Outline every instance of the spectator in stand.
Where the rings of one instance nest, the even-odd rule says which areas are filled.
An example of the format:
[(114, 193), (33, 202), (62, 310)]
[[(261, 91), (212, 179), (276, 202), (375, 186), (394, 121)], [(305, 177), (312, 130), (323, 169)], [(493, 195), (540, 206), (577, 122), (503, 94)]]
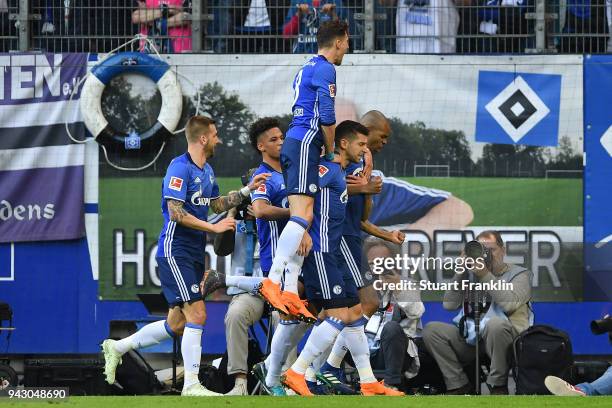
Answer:
[(283, 33), (284, 37), (297, 37), (294, 43), (292, 53), (306, 53), (313, 54), (317, 52), (317, 41), (316, 37), (320, 24), (326, 21), (341, 19), (346, 20), (345, 11), (342, 5), (342, 0), (292, 0), (285, 22), (283, 29)]
[(534, 46), (529, 34), (533, 32), (533, 21), (525, 19), (525, 12), (533, 10), (533, 0), (464, 0), (463, 7), (459, 7), (460, 19), (459, 35), (465, 37), (457, 41), (457, 53), (524, 53), (526, 48)]
[(234, 27), (236, 34), (244, 36), (233, 42), (233, 52), (240, 53), (280, 53), (289, 51), (284, 46), (285, 40), (277, 38), (282, 31), (285, 16), (288, 6), (288, 0), (236, 0), (236, 7), (232, 9)]
[(610, 20), (606, 23), (607, 16), (610, 12), (605, 9), (612, 7), (612, 2), (604, 0), (567, 0), (565, 24), (563, 30), (563, 35), (560, 42), (560, 51), (563, 53), (602, 53), (606, 52), (606, 43), (608, 35)]
[[(456, 37), (459, 24), (459, 15), (454, 3), (462, 5), (464, 0), (397, 0), (396, 29), (396, 53), (455, 53)], [(393, 0), (381, 0), (388, 2)]]
[[(138, 8), (132, 14), (132, 24), (140, 24), (140, 33), (153, 40), (157, 48), (160, 53), (175, 53), (190, 52), (192, 49), (192, 37), (191, 26), (188, 18), (189, 14), (185, 10), (182, 0), (149, 0), (143, 1), (137, 0)], [(153, 52), (146, 41), (142, 41), (140, 45), (140, 51), (145, 52)]]

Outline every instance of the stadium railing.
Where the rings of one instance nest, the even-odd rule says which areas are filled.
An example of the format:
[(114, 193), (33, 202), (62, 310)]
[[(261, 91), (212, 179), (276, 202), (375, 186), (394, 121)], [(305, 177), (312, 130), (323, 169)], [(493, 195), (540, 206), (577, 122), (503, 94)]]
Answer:
[[(612, 2), (604, 0), (438, 0), (321, 0), (321, 4), (331, 1), (339, 3), (335, 8), (324, 10), (321, 5), (316, 13), (310, 8), (308, 21), (316, 25), (316, 16), (322, 21), (335, 15), (349, 22), (352, 52), (421, 53), (601, 53), (612, 52)], [(133, 38), (136, 33), (148, 33), (165, 52), (266, 53), (311, 52), (312, 48), (303, 45), (314, 40), (312, 28), (302, 27), (290, 18), (294, 13), (289, 0), (266, 0), (266, 9), (251, 7), (251, 0), (185, 0), (183, 8), (153, 9), (152, 13), (165, 13), (167, 20), (161, 19), (148, 25), (146, 30), (132, 18), (139, 4), (132, 0), (0, 0), (0, 52), (38, 50), (53, 52), (107, 52)], [(271, 24), (268, 29), (256, 28), (267, 21)], [(184, 23), (180, 28), (172, 27), (178, 20)], [(141, 44), (135, 43), (133, 48), (137, 50)]]

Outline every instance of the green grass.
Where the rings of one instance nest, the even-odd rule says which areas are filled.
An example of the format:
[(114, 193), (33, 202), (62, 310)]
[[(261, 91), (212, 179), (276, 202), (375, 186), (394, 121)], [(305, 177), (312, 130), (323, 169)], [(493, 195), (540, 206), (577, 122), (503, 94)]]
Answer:
[(183, 398), (176, 396), (139, 396), (137, 397), (71, 397), (65, 402), (18, 403), (5, 401), (1, 406), (12, 407), (17, 406), (30, 407), (34, 405), (42, 404), (70, 408), (106, 408), (110, 407), (133, 408), (149, 408), (153, 406), (160, 406), (178, 408), (182, 407), (189, 408), (196, 406), (244, 408), (262, 408), (266, 407), (285, 408), (318, 408), (326, 406), (337, 408), (352, 408), (356, 406), (363, 408), (384, 408), (394, 406), (403, 406), (413, 408), (434, 408), (493, 407), (497, 408), (562, 407), (580, 408), (585, 407), (612, 407), (612, 397), (571, 398), (548, 396), (443, 396), (373, 397), (351, 396), (319, 396), (311, 398), (291, 397), (215, 397), (199, 399), (193, 398)]
[[(583, 225), (582, 210), (582, 179), (547, 179), (487, 178), (405, 178), (410, 182), (420, 185), (449, 191), (472, 206), (474, 217), (472, 225), (479, 226), (579, 226)], [(155, 244), (162, 225), (160, 206), (161, 178), (100, 179), (99, 196), (100, 228), (100, 293), (104, 294), (104, 299), (122, 299), (134, 297), (134, 284), (130, 283), (123, 288), (116, 288), (113, 283), (113, 235), (115, 230), (125, 231), (124, 244), (125, 251), (134, 251), (136, 229), (145, 232), (145, 286), (148, 286), (148, 256), (150, 248)], [(239, 178), (218, 178), (221, 193), (239, 189), (241, 185)], [(134, 281), (134, 265), (126, 265), (124, 272), (128, 283)]]

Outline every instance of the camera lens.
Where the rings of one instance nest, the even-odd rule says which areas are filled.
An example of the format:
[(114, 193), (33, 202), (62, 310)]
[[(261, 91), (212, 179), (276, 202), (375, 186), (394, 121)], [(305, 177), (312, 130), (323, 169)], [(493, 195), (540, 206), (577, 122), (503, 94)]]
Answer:
[(469, 241), (465, 246), (465, 253), (468, 258), (470, 258), (474, 259), (482, 257), (484, 254), (484, 249), (481, 243), (477, 241)]

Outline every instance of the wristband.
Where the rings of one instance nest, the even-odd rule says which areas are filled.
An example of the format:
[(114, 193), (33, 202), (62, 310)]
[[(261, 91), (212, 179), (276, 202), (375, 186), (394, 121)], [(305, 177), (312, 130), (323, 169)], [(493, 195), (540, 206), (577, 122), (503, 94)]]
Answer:
[(332, 152), (328, 153), (327, 152), (324, 156), (324, 159), (328, 161), (333, 161), (334, 157), (334, 153)]
[(239, 190), (241, 191), (239, 191), (242, 196), (242, 197), (246, 198), (250, 197), (250, 188), (247, 186), (244, 187)]

